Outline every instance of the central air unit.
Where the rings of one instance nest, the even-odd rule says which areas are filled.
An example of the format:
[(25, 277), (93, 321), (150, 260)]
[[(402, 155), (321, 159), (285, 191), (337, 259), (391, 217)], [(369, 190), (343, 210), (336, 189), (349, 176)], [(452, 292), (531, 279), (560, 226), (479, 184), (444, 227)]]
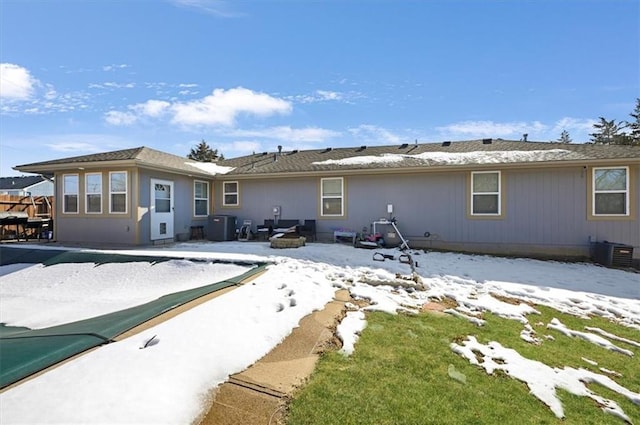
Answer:
[(209, 216), (209, 223), (207, 234), (209, 240), (214, 241), (228, 241), (235, 240), (236, 236), (236, 216), (220, 215)]
[(608, 267), (632, 267), (633, 251), (633, 246), (605, 241), (603, 242), (596, 242), (594, 247), (593, 256), (593, 260), (598, 263)]

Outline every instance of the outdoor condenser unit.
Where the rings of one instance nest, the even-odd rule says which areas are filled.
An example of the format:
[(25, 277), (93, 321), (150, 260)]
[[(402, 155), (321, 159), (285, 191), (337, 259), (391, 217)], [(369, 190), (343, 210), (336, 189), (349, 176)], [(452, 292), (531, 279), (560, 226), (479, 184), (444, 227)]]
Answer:
[(604, 242), (595, 242), (593, 260), (598, 263), (608, 267), (632, 267), (633, 250), (633, 246), (605, 241)]
[(220, 215), (210, 215), (209, 219), (207, 235), (209, 240), (214, 241), (230, 241), (236, 238), (236, 216)]

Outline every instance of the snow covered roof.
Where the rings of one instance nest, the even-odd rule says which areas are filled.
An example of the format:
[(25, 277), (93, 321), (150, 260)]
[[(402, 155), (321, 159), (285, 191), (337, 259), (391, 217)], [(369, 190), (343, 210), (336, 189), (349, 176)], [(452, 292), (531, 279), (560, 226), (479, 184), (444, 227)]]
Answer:
[(103, 168), (109, 166), (136, 166), (146, 168), (158, 168), (168, 171), (205, 177), (211, 177), (217, 174), (227, 172), (230, 168), (218, 167), (213, 163), (204, 163), (191, 160), (187, 158), (159, 151), (148, 147), (143, 146), (135, 148), (64, 158), (53, 160), (16, 166), (16, 170), (27, 172), (50, 173), (56, 170), (81, 167), (86, 168)]
[(146, 168), (157, 168), (172, 172), (210, 178), (217, 175), (239, 176), (270, 175), (299, 173), (303, 174), (339, 171), (413, 170), (438, 169), (446, 167), (474, 167), (501, 164), (562, 164), (575, 163), (586, 164), (595, 162), (624, 160), (624, 164), (640, 162), (640, 146), (571, 144), (512, 141), (497, 139), (476, 140), (452, 142), (350, 147), (281, 152), (273, 153), (265, 152), (209, 163), (199, 162), (146, 147), (142, 147), (59, 159), (16, 166), (17, 171), (51, 174), (55, 171), (73, 168), (100, 168), (116, 166), (134, 166)]
[(0, 178), (0, 190), (21, 190), (25, 189), (42, 182), (47, 180), (41, 176), (16, 176), (14, 177), (4, 177)]
[(346, 148), (329, 148), (313, 150), (272, 153), (265, 152), (222, 161), (218, 164), (235, 168), (226, 175), (233, 176), (291, 173), (306, 173), (340, 171), (362, 171), (412, 169), (439, 169), (445, 167), (473, 167), (500, 164), (534, 164), (579, 162), (585, 164), (597, 161), (614, 161), (623, 159), (627, 163), (640, 163), (640, 147), (612, 145), (570, 144), (512, 141), (497, 139), (452, 142), (392, 145), (388, 146), (365, 146)]

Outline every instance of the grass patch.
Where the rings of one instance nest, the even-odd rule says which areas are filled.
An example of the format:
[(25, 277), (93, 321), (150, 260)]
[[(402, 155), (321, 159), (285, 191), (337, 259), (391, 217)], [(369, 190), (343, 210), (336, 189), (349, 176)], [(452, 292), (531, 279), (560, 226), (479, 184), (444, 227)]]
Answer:
[[(546, 307), (538, 307), (542, 314), (528, 317), (539, 337), (552, 334), (555, 340), (545, 340), (539, 347), (528, 343), (519, 337), (523, 324), (485, 313), (486, 325), (480, 328), (462, 319), (447, 315), (420, 314), (415, 316), (386, 314), (377, 312), (367, 314), (368, 325), (358, 341), (354, 355), (348, 358), (334, 351), (324, 354), (308, 384), (297, 393), (288, 408), (287, 425), (312, 424), (508, 424), (623, 424), (622, 420), (605, 413), (590, 399), (557, 391), (565, 409), (565, 420), (560, 420), (540, 401), (529, 393), (527, 386), (501, 372), (490, 375), (451, 351), (449, 343), (466, 339), (467, 335), (475, 335), (481, 343), (496, 341), (528, 358), (540, 361), (550, 366), (584, 368), (602, 374), (598, 367), (604, 367), (624, 375), (613, 379), (631, 391), (640, 392), (640, 353), (632, 357), (609, 351), (581, 339), (567, 337), (556, 331), (535, 324), (539, 322), (546, 324), (555, 316), (571, 329), (583, 331), (585, 326), (598, 327), (611, 333), (637, 341), (640, 334), (636, 331), (613, 324), (601, 318), (586, 320), (567, 315)], [(640, 407), (633, 404), (624, 397), (595, 384), (589, 387), (601, 396), (615, 400), (635, 423), (640, 423)], [(464, 377), (464, 383), (450, 377), (451, 371)], [(637, 348), (618, 341), (620, 347), (640, 352)], [(582, 357), (598, 362), (597, 367), (585, 362)]]

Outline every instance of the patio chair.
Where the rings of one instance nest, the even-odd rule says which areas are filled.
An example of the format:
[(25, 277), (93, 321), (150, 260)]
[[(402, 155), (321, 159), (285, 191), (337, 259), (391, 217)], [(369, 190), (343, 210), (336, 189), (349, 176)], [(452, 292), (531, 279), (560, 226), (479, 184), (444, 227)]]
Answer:
[(305, 237), (309, 241), (316, 241), (316, 219), (305, 219), (303, 225), (299, 227), (299, 231), (300, 235)]

